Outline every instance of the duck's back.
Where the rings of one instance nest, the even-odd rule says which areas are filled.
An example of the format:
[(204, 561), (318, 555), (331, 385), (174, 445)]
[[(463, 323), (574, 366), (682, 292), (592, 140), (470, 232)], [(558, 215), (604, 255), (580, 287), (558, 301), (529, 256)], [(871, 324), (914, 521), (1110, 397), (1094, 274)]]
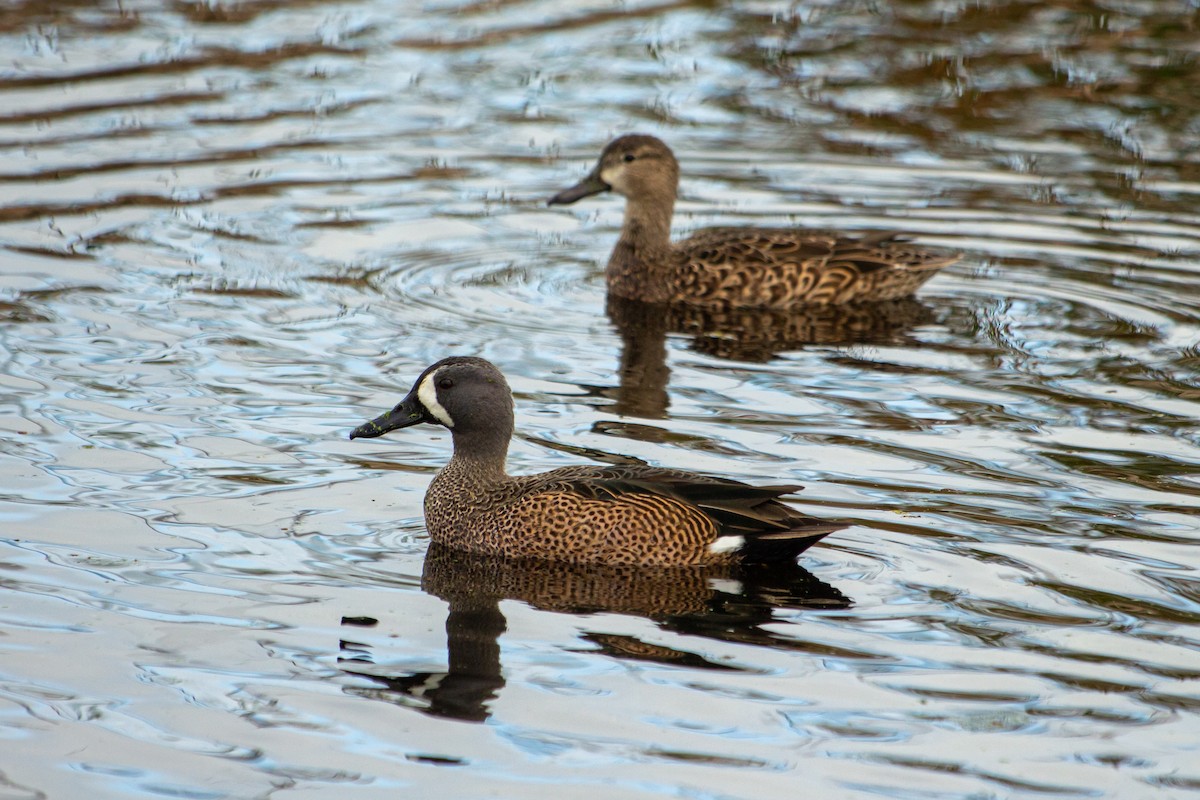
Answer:
[(748, 552), (763, 559), (792, 557), (840, 525), (807, 518), (775, 498), (801, 488), (793, 486), (756, 487), (733, 481), (686, 472), (635, 465), (627, 467), (568, 467), (537, 475), (511, 477), (470, 491), (447, 483), (445, 473), (439, 475), (426, 497), (426, 516), (431, 536), (436, 542), (473, 551), (509, 557), (617, 564), (713, 564), (744, 560)]
[(721, 227), (701, 230), (672, 246), (670, 283), (679, 299), (703, 306), (781, 308), (898, 299), (909, 295), (936, 272), (959, 259), (957, 254), (940, 254), (909, 245), (902, 236), (892, 233), (870, 233), (855, 237), (821, 230)]

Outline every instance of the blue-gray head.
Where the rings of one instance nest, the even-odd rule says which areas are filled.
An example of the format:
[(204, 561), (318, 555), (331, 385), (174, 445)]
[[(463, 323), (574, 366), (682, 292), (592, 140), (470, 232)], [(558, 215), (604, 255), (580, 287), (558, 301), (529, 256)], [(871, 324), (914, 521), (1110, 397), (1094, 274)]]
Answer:
[(392, 410), (352, 430), (350, 438), (374, 438), (391, 431), (424, 423), (441, 425), (451, 430), (457, 443), (475, 438), (509, 440), (513, 425), (513, 404), (511, 391), (502, 373), (492, 364), (484, 359), (471, 357), (450, 357), (437, 362), (425, 369), (406, 396)]

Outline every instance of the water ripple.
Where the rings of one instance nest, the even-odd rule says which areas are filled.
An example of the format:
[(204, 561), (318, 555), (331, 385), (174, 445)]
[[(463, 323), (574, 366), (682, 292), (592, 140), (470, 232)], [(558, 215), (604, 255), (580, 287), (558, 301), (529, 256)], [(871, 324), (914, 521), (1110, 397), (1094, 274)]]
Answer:
[[(383, 2), (138, 3), (8, 3), (0, 11), (0, 155), (0, 388), (0, 579), (6, 590), (1, 724), (17, 750), (2, 779), (19, 795), (239, 797), (287, 786), (312, 791), (351, 784), (440, 797), (452, 768), (456, 794), (679, 796), (775, 797), (793, 793), (801, 770), (810, 794), (833, 797), (1138, 796), (1194, 790), (1200, 596), (1192, 571), (1199, 479), (1195, 179), (1189, 3), (1103, 7), (915, 3), (881, 10), (837, 5), (706, 7), (670, 2), (440, 2), (407, 16)], [(425, 365), (452, 352), (487, 356), (509, 374), (517, 400), (516, 471), (626, 458), (764, 482), (803, 482), (796, 506), (852, 524), (804, 557), (811, 577), (622, 583), (615, 576), (470, 572), (454, 589), (428, 547), (420, 496), (451, 445), (445, 431), (418, 428), (368, 443), (346, 441), (351, 427), (393, 403)], [(622, 223), (622, 202), (609, 196), (548, 210), (544, 198), (583, 175), (607, 137), (634, 129), (663, 135), (683, 164), (676, 232), (722, 223), (900, 230), (967, 254), (904, 307), (844, 317), (659, 315), (605, 301), (603, 266)]]

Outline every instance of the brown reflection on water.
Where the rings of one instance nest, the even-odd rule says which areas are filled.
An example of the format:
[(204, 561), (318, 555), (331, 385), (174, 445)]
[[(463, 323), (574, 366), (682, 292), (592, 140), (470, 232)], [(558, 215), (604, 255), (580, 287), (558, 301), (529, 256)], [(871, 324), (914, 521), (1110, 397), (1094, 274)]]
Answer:
[[(498, 603), (514, 598), (541, 610), (584, 615), (601, 613), (634, 614), (657, 621), (664, 629), (691, 636), (712, 637), (723, 641), (804, 651), (809, 648), (787, 636), (778, 636), (763, 627), (776, 620), (774, 611), (788, 609), (847, 609), (853, 602), (836, 589), (796, 564), (737, 568), (649, 568), (506, 561), (431, 544), (425, 557), (421, 588), (449, 603), (446, 623), (448, 666), (446, 673), (423, 672), (383, 675), (376, 669), (361, 671), (376, 661), (370, 645), (358, 639), (342, 639), (339, 666), (345, 674), (371, 679), (383, 689), (347, 688), (354, 695), (411, 703), (430, 715), (480, 723), (491, 717), (487, 707), (505, 685), (499, 639), (508, 627)], [(635, 637), (589, 630), (580, 635), (610, 657), (706, 669), (737, 669), (731, 665), (714, 663), (695, 653), (640, 641)], [(360, 626), (358, 620), (343, 620), (343, 625)]]
[[(865, 129), (917, 137), (943, 148), (952, 130), (961, 145), (978, 145), (1005, 135), (1020, 139), (1038, 133), (1051, 137), (1055, 146), (1100, 147), (1098, 155), (1188, 171), (1196, 165), (1177, 161), (1173, 155), (1186, 150), (1200, 101), (1193, 90), (1195, 71), (1193, 45), (1200, 18), (1194, 4), (1183, 2), (1154, 3), (1136, 8), (1116, 8), (1107, 3), (1068, 1), (1038, 4), (1007, 2), (951, 7), (915, 2), (892, 6), (882, 14), (869, 9), (797, 9), (789, 15), (742, 14), (745, 30), (767, 38), (744, 37), (740, 56), (816, 103)], [(1123, 201), (1153, 201), (1123, 174), (1099, 168), (1087, 174), (1104, 193)], [(871, 90), (885, 86), (905, 92), (904, 102), (870, 103)], [(1052, 161), (1068, 152), (1028, 153)]]
[(669, 371), (666, 342), (669, 334), (687, 335), (690, 349), (719, 358), (764, 364), (781, 352), (800, 349), (808, 345), (843, 346), (872, 344), (917, 345), (921, 343), (907, 335), (910, 328), (934, 320), (933, 310), (913, 297), (896, 301), (794, 309), (787, 311), (759, 310), (714, 311), (683, 305), (651, 304), (610, 295), (606, 297), (606, 311), (622, 341), (613, 410), (619, 416), (665, 418), (669, 403)]

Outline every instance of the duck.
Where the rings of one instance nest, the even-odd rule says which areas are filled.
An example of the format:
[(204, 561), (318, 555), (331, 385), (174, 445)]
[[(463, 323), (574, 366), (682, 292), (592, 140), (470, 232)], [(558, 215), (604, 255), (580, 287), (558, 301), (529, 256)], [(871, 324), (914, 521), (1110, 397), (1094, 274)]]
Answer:
[(931, 251), (909, 244), (908, 237), (896, 232), (874, 231), (856, 235), (810, 229), (755, 227), (719, 227), (703, 229), (680, 241), (671, 242), (670, 231), (681, 171), (672, 150), (656, 136), (629, 133), (616, 138), (604, 148), (594, 169), (580, 182), (550, 197), (548, 205), (569, 205), (587, 197), (612, 190), (626, 199), (623, 228), (607, 264), (606, 278), (609, 294), (650, 303), (685, 304), (718, 309), (751, 308), (777, 309), (894, 300), (909, 296), (940, 270), (960, 260), (961, 253)]
[(778, 499), (803, 488), (797, 485), (756, 486), (725, 478), (643, 464), (569, 466), (538, 474), (514, 476), (506, 472), (507, 451), (515, 429), (512, 393), (502, 372), (486, 359), (458, 356), (442, 359), (424, 370), (398, 405), (350, 432), (350, 439), (373, 438), (421, 423), (444, 427), (452, 433), (453, 455), (430, 483), (424, 498), (424, 515), (431, 542), (467, 552), (510, 559), (591, 564), (676, 567), (784, 563), (845, 524), (807, 517)]

